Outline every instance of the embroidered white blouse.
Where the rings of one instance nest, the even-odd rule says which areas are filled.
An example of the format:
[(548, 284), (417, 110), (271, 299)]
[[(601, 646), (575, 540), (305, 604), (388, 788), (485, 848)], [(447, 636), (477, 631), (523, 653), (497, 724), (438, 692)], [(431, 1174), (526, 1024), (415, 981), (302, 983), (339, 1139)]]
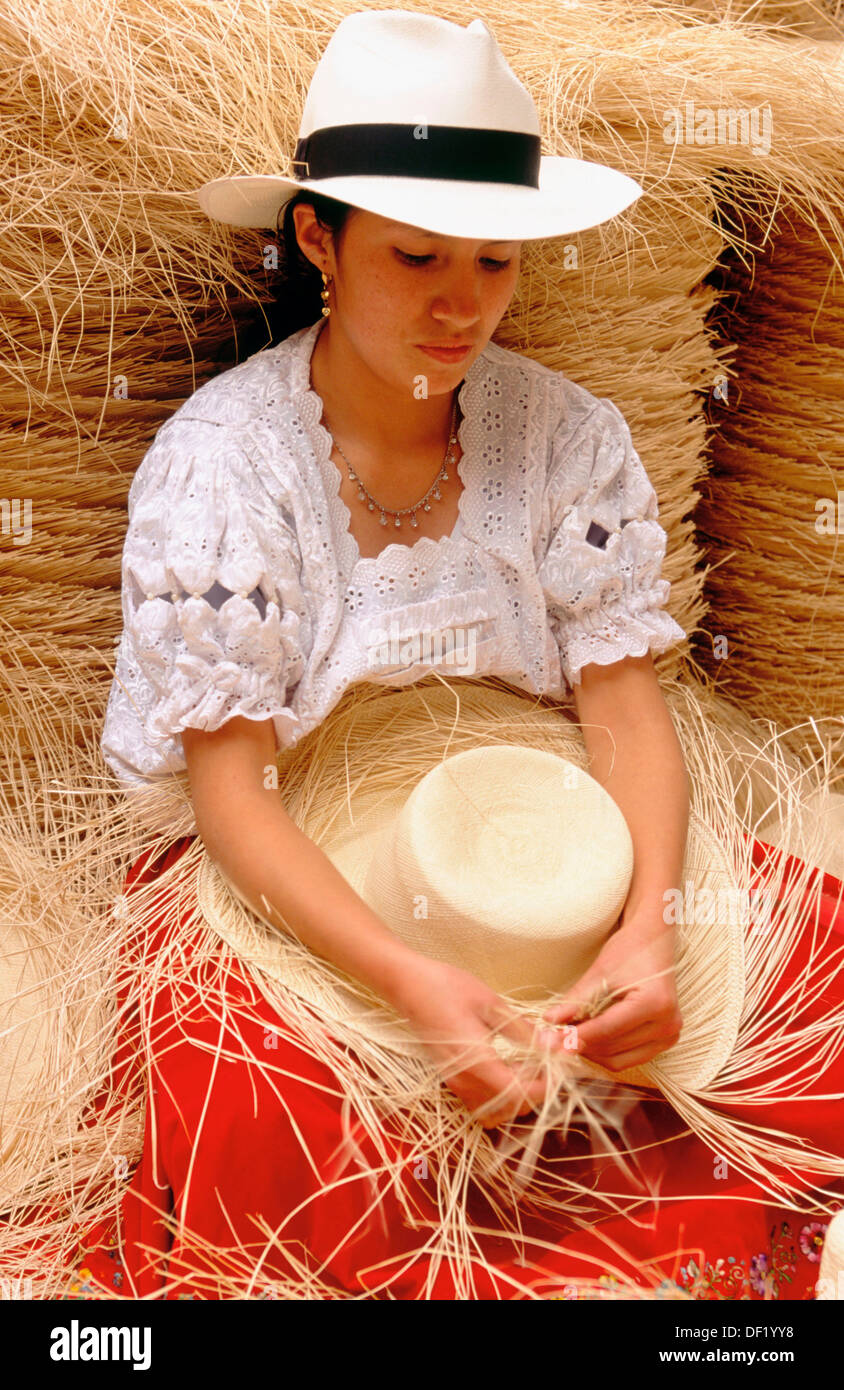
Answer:
[(323, 319), (206, 382), (161, 426), (132, 479), (122, 566), (122, 628), (101, 742), (103, 756), (127, 791), (186, 768), (180, 734), (185, 727), (214, 731), (233, 716), (273, 720), (278, 747), (292, 746), (324, 719), (350, 685), (364, 680), (402, 686), (435, 669), (454, 676), (496, 675), (530, 692), (561, 698), (585, 665), (661, 652), (684, 638), (684, 631), (664, 610), (671, 586), (660, 576), (666, 543), (654, 492), (618, 407), (531, 359), (490, 342), (467, 371), (459, 392), (462, 493), (456, 530), (438, 541), (414, 535), (406, 522), (378, 557), (362, 557), (352, 534), (319, 398), (310, 383), (310, 360)]

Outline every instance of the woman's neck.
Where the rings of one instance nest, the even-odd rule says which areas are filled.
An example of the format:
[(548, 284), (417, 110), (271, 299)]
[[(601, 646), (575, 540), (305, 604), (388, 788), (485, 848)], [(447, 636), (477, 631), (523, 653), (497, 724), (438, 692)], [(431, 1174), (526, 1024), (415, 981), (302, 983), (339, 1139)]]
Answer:
[(324, 403), (326, 420), (342, 442), (344, 438), (354, 439), (372, 458), (423, 455), (429, 450), (444, 447), (450, 426), (454, 401), (454, 390), (421, 399), (414, 398), (414, 379), (409, 379), (406, 388), (395, 389), (374, 374), (339, 331), (331, 332), (327, 322), (319, 333), (311, 359), (310, 373), (311, 385)]

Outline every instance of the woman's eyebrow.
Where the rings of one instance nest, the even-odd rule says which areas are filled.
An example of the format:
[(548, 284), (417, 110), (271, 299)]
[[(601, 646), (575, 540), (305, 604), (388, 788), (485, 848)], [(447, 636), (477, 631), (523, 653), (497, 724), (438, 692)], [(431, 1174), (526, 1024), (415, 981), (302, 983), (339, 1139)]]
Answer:
[[(431, 239), (438, 238), (443, 238), (444, 234), (417, 227), (396, 221), (391, 221), (387, 224), (390, 228), (401, 229), (423, 237)], [(516, 241), (504, 239), (493, 239), (481, 244), (486, 245), (508, 245), (515, 244)]]

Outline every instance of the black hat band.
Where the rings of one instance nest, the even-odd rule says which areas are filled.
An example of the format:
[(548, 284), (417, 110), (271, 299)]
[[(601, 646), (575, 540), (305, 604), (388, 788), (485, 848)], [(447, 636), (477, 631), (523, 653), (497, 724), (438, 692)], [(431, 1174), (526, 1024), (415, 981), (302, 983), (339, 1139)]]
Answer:
[(540, 136), (516, 131), (438, 125), (385, 123), (362, 123), (322, 127), (297, 142), (293, 161), (293, 177), (303, 181), (355, 175), (395, 176), (515, 184), (538, 188), (541, 153)]

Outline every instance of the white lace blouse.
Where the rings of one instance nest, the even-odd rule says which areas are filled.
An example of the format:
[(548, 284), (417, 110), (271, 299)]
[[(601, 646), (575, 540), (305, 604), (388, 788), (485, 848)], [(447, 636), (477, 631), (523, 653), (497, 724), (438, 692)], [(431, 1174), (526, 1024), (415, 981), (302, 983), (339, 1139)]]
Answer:
[(349, 523), (320, 400), (310, 383), (310, 358), (324, 319), (206, 382), (161, 426), (132, 479), (122, 566), (122, 628), (101, 742), (103, 756), (127, 791), (186, 768), (180, 734), (185, 727), (214, 731), (233, 716), (273, 720), (278, 747), (293, 745), (323, 720), (350, 685), (363, 680), (402, 686), (435, 669), (454, 676), (496, 675), (527, 691), (560, 698), (587, 663), (610, 664), (630, 655), (661, 652), (686, 636), (664, 609), (670, 586), (660, 575), (667, 537), (658, 520), (657, 500), (620, 410), (562, 375), (491, 342), (468, 369), (459, 393), (462, 490), (455, 532), (438, 540), (413, 537), (407, 522), (377, 558), (361, 557)]

